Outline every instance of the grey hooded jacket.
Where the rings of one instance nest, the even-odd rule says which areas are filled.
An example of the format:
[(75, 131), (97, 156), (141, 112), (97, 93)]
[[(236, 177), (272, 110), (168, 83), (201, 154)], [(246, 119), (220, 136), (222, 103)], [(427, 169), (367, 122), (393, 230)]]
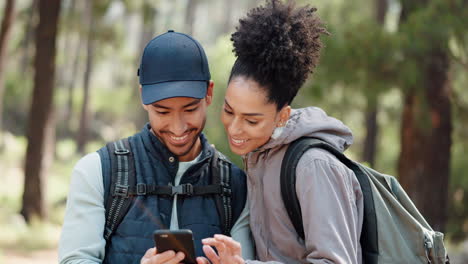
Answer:
[(290, 118), (279, 137), (270, 139), (264, 146), (244, 156), (245, 169), (248, 175), (248, 197), (250, 204), (250, 224), (256, 245), (257, 257), (260, 261), (247, 261), (247, 263), (260, 263), (264, 262), (273, 263), (362, 263), (361, 256), (361, 249), (359, 241), (363, 219), (363, 204), (361, 188), (353, 172), (340, 162), (332, 155), (322, 149), (310, 149), (301, 158), (298, 164), (296, 172), (297, 177), (296, 190), (301, 206), (305, 235), (305, 242), (297, 235), (284, 207), (280, 191), (280, 171), (282, 160), (289, 143), (303, 136), (315, 137), (325, 141), (343, 151), (351, 144), (353, 139), (351, 131), (340, 121), (326, 115), (324, 111), (315, 107), (292, 110)]

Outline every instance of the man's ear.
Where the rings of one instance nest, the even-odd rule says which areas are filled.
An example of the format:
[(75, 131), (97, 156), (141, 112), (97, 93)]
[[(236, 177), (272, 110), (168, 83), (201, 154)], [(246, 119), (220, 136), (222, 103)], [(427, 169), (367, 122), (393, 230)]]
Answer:
[(143, 107), (145, 111), (149, 111), (147, 109), (147, 105), (143, 104), (142, 97), (142, 87), (143, 86), (139, 85), (140, 98), (142, 106)]
[(208, 83), (207, 89), (207, 93), (205, 98), (206, 98), (207, 105), (210, 105), (212, 103), (213, 95), (214, 83), (211, 79)]

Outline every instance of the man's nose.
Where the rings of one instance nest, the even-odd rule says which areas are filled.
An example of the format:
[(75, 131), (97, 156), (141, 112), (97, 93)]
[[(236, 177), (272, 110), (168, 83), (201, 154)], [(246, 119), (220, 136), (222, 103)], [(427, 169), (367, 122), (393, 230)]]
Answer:
[(177, 136), (181, 136), (185, 133), (188, 128), (187, 122), (186, 122), (185, 118), (179, 115), (177, 115), (170, 121), (171, 125), (171, 132)]

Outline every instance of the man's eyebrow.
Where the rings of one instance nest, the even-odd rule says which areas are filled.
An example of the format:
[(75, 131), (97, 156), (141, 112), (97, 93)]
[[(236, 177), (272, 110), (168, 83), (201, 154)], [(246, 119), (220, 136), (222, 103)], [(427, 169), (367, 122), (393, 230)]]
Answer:
[(168, 110), (172, 108), (164, 106), (163, 106), (156, 103), (153, 103), (152, 106), (155, 107), (159, 108), (168, 109)]
[[(262, 116), (265, 114), (259, 113), (241, 113), (242, 115), (247, 116)], [(228, 103), (226, 99), (224, 101), (227, 106), (232, 109), (232, 108), (229, 103)]]
[[(202, 100), (200, 99), (196, 99), (187, 104), (182, 107), (184, 108), (189, 107), (197, 104)], [(152, 106), (154, 107), (161, 108), (169, 110), (172, 109), (172, 108), (158, 104), (159, 103), (153, 103)]]
[(200, 99), (195, 99), (195, 100), (183, 106), (183, 108), (189, 107), (197, 104), (202, 100)]

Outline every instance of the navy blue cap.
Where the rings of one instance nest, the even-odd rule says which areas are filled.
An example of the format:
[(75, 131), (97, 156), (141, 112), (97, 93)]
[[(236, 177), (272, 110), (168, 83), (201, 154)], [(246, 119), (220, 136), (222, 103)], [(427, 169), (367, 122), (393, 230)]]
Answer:
[(185, 34), (176, 32), (169, 30), (168, 32), (158, 36), (151, 40), (145, 48), (141, 60), (139, 71), (138, 69), (139, 81), (142, 87), (142, 98), (143, 104), (147, 105), (165, 99), (176, 97), (180, 97), (205, 98), (207, 91), (207, 86), (210, 79), (210, 75), (207, 58), (201, 45), (193, 38)]

